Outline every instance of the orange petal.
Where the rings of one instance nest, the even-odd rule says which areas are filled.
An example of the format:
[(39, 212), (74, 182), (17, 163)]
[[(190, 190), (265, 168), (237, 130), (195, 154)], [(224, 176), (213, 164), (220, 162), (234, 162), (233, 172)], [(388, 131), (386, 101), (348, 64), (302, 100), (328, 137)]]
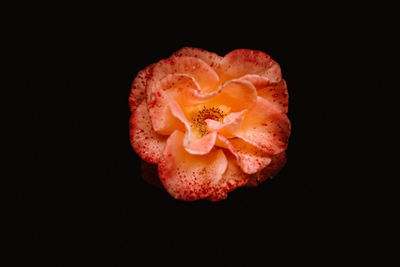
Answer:
[(214, 120), (208, 119), (206, 121), (209, 132), (213, 132), (215, 131), (223, 135), (228, 138), (233, 137), (233, 133), (239, 128), (242, 121), (247, 111), (247, 109), (246, 109), (239, 112), (233, 112), (229, 114), (224, 118), (222, 123), (219, 122)]
[(186, 74), (194, 78), (200, 86), (202, 90), (207, 92), (215, 90), (219, 81), (219, 78), (216, 72), (206, 63), (202, 60), (197, 58), (191, 57), (176, 57), (174, 58), (164, 59), (155, 64), (152, 69), (146, 88), (147, 103), (151, 103), (153, 94), (154, 88), (160, 81), (163, 78), (169, 74)]
[(166, 189), (174, 198), (188, 201), (192, 201), (203, 198), (207, 198), (211, 194), (221, 178), (227, 167), (227, 160), (222, 150), (214, 149), (205, 155), (195, 155), (189, 154), (182, 146), (184, 135), (181, 131), (176, 131), (168, 138), (162, 158), (158, 166), (160, 180)]
[(286, 83), (284, 79), (281, 79), (278, 83), (274, 83), (270, 82), (268, 78), (258, 75), (250, 74), (242, 77), (238, 80), (245, 80), (249, 81), (256, 87), (258, 96), (266, 99), (275, 104), (280, 108), (282, 112), (287, 113), (288, 111), (288, 95)]
[(222, 78), (222, 80), (228, 80), (234, 78), (238, 78), (247, 74), (257, 74), (265, 77), (269, 79), (269, 81), (276, 83), (280, 81), (281, 77), (281, 72), (280, 67), (270, 56), (265, 53), (261, 51), (244, 49), (238, 49), (231, 52), (224, 56), (219, 65), (216, 69)]
[(158, 134), (153, 130), (151, 123), (150, 117), (148, 113), (146, 101), (142, 101), (140, 105), (134, 110), (130, 118), (130, 128), (129, 132), (130, 136), (130, 141), (136, 153), (144, 160), (150, 163), (154, 164), (158, 163), (163, 152), (166, 140), (166, 137)]
[(219, 91), (215, 98), (212, 99), (208, 102), (212, 105), (226, 105), (230, 107), (232, 112), (236, 112), (252, 108), (256, 103), (257, 97), (257, 93), (256, 89), (251, 82), (234, 79), (227, 82), (220, 86)]
[(212, 98), (216, 93), (205, 94), (201, 94), (198, 83), (191, 77), (185, 74), (169, 74), (160, 80), (153, 88), (153, 98), (149, 105), (149, 111), (154, 130), (161, 134), (171, 134), (175, 129), (185, 130), (179, 125), (180, 123), (171, 113), (168, 106), (171, 101), (176, 100), (188, 105), (198, 104), (204, 102), (208, 99)]
[(147, 78), (148, 79), (154, 64), (151, 64), (143, 70), (140, 71), (136, 76), (132, 84), (131, 91), (129, 97), (129, 107), (131, 111), (135, 110), (139, 105), (145, 97), (145, 90), (147, 82)]
[(193, 57), (198, 58), (202, 60), (212, 67), (213, 67), (219, 64), (219, 63), (222, 59), (222, 57), (214, 53), (198, 48), (189, 47), (185, 47), (172, 54), (170, 58), (186, 56), (189, 57)]
[(249, 174), (253, 174), (260, 171), (264, 168), (270, 163), (271, 159), (266, 153), (259, 149), (253, 146), (238, 138), (230, 139), (229, 140), (222, 135), (218, 135), (218, 140), (223, 143), (236, 158), (237, 160), (237, 164), (244, 173)]
[[(199, 86), (193, 78), (185, 74), (169, 74), (162, 79), (153, 87), (152, 100), (149, 104), (149, 110), (154, 130), (158, 133), (167, 135), (177, 129), (184, 131), (180, 125), (176, 118), (178, 118), (184, 123), (185, 116), (178, 117), (173, 115), (167, 106), (174, 101), (181, 103), (184, 106), (189, 106), (204, 103), (217, 106), (222, 105), (228, 105), (231, 112), (241, 111), (244, 109), (252, 108), (256, 103), (257, 95), (255, 87), (250, 82), (246, 81), (233, 80), (228, 82), (221, 86), (217, 90), (208, 93), (200, 91)], [(190, 124), (186, 123), (188, 131), (190, 131)]]
[(182, 110), (182, 109), (176, 101), (171, 101), (169, 106), (172, 114), (177, 118), (185, 125), (186, 129), (185, 137), (183, 143), (183, 145), (186, 151), (191, 154), (203, 155), (209, 152), (214, 146), (216, 140), (217, 132), (212, 132), (202, 137), (198, 138), (192, 133), (191, 126), (189, 122), (186, 118)]
[(285, 113), (283, 113), (267, 100), (266, 100), (258, 96), (256, 106), (247, 113), (239, 129), (234, 134), (238, 137), (272, 155), (277, 154), (283, 151), (287, 148), (288, 140), (290, 133), (290, 122)]
[(236, 162), (236, 158), (230, 152), (225, 154), (228, 162), (227, 169), (211, 194), (207, 199), (211, 201), (219, 201), (226, 198), (228, 193), (239, 187), (246, 185), (250, 177), (250, 176), (242, 171), (238, 166)]
[(282, 152), (280, 153), (275, 155), (271, 157), (271, 163), (266, 167), (259, 172), (255, 174), (253, 174), (246, 184), (246, 186), (253, 187), (257, 186), (268, 178), (272, 178), (276, 176), (284, 166), (286, 163), (286, 152)]

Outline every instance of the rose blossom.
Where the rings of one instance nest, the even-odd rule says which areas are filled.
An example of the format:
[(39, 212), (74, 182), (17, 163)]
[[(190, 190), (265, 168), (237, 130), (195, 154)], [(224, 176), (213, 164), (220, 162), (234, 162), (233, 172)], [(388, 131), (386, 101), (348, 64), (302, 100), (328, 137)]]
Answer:
[[(276, 175), (286, 162), (286, 150), (290, 133), (290, 122), (286, 114), (288, 110), (288, 95), (285, 81), (282, 77), (279, 65), (264, 52), (244, 49), (237, 49), (222, 57), (202, 49), (185, 47), (173, 54), (170, 58), (161, 60), (139, 72), (133, 82), (129, 103), (132, 114), (130, 120), (130, 141), (137, 154), (146, 162), (143, 172), (145, 179), (153, 183), (157, 182), (157, 173), (163, 186), (174, 198), (189, 201), (204, 199), (216, 201), (226, 198), (228, 192), (242, 186), (255, 186), (267, 179)], [(149, 167), (154, 166), (153, 170), (149, 172)]]

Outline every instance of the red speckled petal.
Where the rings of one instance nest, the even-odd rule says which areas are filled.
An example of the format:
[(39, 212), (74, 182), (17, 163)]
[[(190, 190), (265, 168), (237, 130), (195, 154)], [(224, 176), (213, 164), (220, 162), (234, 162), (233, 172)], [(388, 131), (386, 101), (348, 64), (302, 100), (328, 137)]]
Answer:
[(195, 155), (189, 154), (182, 146), (184, 135), (181, 131), (176, 131), (168, 138), (162, 158), (158, 166), (160, 180), (166, 189), (174, 198), (189, 201), (193, 201), (198, 199), (207, 198), (213, 191), (221, 178), (227, 167), (227, 160), (222, 150), (214, 149), (205, 155)]
[(219, 63), (222, 59), (222, 57), (214, 53), (206, 51), (206, 50), (198, 48), (189, 47), (185, 47), (172, 54), (170, 58), (186, 56), (189, 57), (193, 57), (198, 58), (202, 60), (212, 67), (213, 67), (219, 64)]
[(268, 154), (246, 142), (238, 138), (230, 139), (229, 140), (221, 135), (218, 135), (218, 140), (223, 143), (224, 143), (224, 147), (228, 148), (231, 153), (235, 156), (237, 160), (237, 164), (244, 173), (249, 174), (253, 174), (259, 171), (264, 168), (270, 163), (271, 159)]
[(129, 98), (129, 107), (131, 111), (135, 110), (139, 105), (145, 97), (145, 90), (147, 82), (147, 78), (148, 79), (151, 72), (151, 70), (154, 65), (155, 64), (151, 64), (143, 70), (138, 73), (135, 78), (132, 84), (131, 90)]
[(236, 158), (231, 153), (227, 152), (225, 155), (227, 159), (228, 163), (227, 169), (211, 194), (207, 199), (211, 201), (218, 201), (222, 200), (226, 198), (228, 193), (239, 187), (246, 185), (250, 177), (250, 175), (244, 173), (238, 166), (236, 162)]
[(217, 132), (212, 132), (202, 137), (198, 138), (192, 133), (191, 126), (178, 103), (172, 100), (169, 106), (172, 114), (177, 118), (185, 125), (186, 129), (185, 137), (183, 143), (183, 145), (186, 151), (191, 154), (203, 155), (209, 152), (214, 146), (216, 140)]
[(209, 104), (218, 106), (219, 105), (226, 105), (230, 107), (232, 112), (238, 112), (243, 110), (252, 108), (256, 104), (257, 98), (257, 93), (256, 89), (251, 82), (238, 80), (234, 79), (223, 84), (219, 87), (220, 92), (217, 96), (209, 101)]
[(208, 130), (211, 132), (215, 131), (219, 133), (228, 138), (229, 138), (233, 137), (233, 133), (239, 128), (244, 117), (247, 111), (247, 109), (246, 109), (239, 112), (234, 112), (229, 114), (224, 118), (222, 123), (219, 122), (214, 120), (207, 119), (206, 121)]
[(266, 99), (275, 104), (280, 108), (282, 112), (287, 113), (288, 111), (288, 101), (289, 97), (288, 95), (286, 83), (284, 79), (281, 80), (277, 83), (272, 83), (265, 77), (258, 75), (249, 74), (242, 77), (238, 80), (246, 80), (252, 83), (256, 87), (258, 96)]
[(165, 143), (167, 138), (164, 136), (158, 134), (153, 130), (147, 108), (146, 102), (142, 100), (142, 102), (133, 112), (130, 118), (130, 128), (129, 132), (130, 136), (130, 141), (136, 153), (144, 160), (150, 163), (155, 164), (159, 162), (161, 156), (164, 149)]
[(257, 147), (272, 155), (282, 152), (287, 148), (288, 140), (290, 133), (290, 122), (285, 113), (283, 113), (267, 100), (266, 100), (258, 96), (256, 106), (251, 110), (249, 110), (240, 127), (235, 133), (236, 136)]
[(199, 85), (202, 91), (209, 92), (214, 91), (219, 83), (219, 78), (216, 72), (206, 63), (202, 60), (197, 58), (191, 57), (176, 57), (162, 60), (155, 64), (148, 79), (146, 88), (147, 102), (151, 104), (154, 88), (160, 81), (162, 79), (169, 74), (186, 74), (194, 78)]
[(281, 77), (281, 71), (280, 67), (270, 56), (265, 53), (261, 51), (244, 49), (238, 49), (231, 52), (224, 56), (219, 65), (216, 69), (223, 81), (241, 77), (248, 74), (255, 74), (263, 76), (269, 79), (269, 81), (276, 83), (280, 81)]
[(251, 176), (246, 185), (246, 186), (253, 187), (258, 186), (260, 182), (261, 183), (265, 181), (266, 179), (275, 177), (281, 170), (284, 166), (286, 163), (286, 152), (282, 152), (280, 153), (275, 155), (271, 157), (271, 163), (266, 167), (259, 172)]

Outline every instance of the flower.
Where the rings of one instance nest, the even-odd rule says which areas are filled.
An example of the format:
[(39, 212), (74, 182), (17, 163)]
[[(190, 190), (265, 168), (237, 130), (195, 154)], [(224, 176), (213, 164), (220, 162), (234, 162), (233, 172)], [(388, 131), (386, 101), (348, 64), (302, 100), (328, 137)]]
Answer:
[(131, 112), (130, 123), (130, 141), (137, 154), (145, 161), (144, 176), (154, 184), (154, 177), (157, 173), (163, 186), (174, 198), (187, 201), (202, 199), (217, 201), (226, 198), (228, 193), (241, 186), (256, 186), (268, 178), (276, 175), (286, 163), (286, 150), (290, 133), (290, 122), (286, 114), (288, 110), (288, 96), (286, 82), (282, 78), (280, 66), (268, 55), (263, 52), (245, 49), (237, 49), (222, 57), (210, 52), (197, 48), (184, 47), (170, 57), (151, 65), (139, 72), (133, 82), (129, 102)]

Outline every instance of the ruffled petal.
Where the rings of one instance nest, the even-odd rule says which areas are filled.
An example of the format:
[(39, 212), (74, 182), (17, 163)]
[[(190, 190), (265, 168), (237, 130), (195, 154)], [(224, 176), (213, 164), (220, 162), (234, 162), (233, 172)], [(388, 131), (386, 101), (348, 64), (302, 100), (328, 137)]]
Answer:
[(171, 55), (171, 58), (178, 57), (186, 56), (187, 57), (193, 57), (198, 58), (202, 60), (212, 67), (213, 67), (219, 64), (219, 63), (222, 59), (222, 57), (214, 53), (206, 51), (206, 50), (198, 48), (188, 47), (184, 47)]
[(257, 74), (263, 76), (267, 78), (272, 82), (276, 83), (281, 80), (281, 70), (279, 65), (270, 56), (265, 53), (261, 51), (244, 49), (237, 49), (225, 55), (216, 69), (218, 73), (223, 81), (229, 80), (234, 78), (238, 78), (247, 74)]
[(207, 198), (215, 189), (227, 167), (227, 160), (222, 150), (214, 149), (205, 155), (195, 155), (189, 154), (182, 146), (184, 135), (181, 131), (175, 131), (168, 138), (162, 158), (158, 166), (159, 177), (165, 188), (174, 198), (189, 201), (193, 201), (198, 199)]
[(256, 106), (251, 110), (247, 114), (242, 122), (240, 127), (234, 134), (238, 137), (255, 146), (272, 155), (282, 152), (287, 148), (288, 140), (290, 133), (290, 122), (285, 113), (283, 113), (267, 100), (260, 97), (258, 97)]
[(226, 153), (225, 155), (227, 159), (228, 163), (227, 168), (222, 177), (215, 187), (214, 191), (211, 194), (207, 199), (211, 201), (218, 201), (222, 200), (226, 198), (228, 193), (239, 187), (246, 185), (250, 177), (250, 175), (243, 172), (238, 166), (236, 162), (236, 158), (230, 153)]
[(150, 117), (148, 113), (146, 102), (142, 101), (140, 105), (134, 110), (130, 118), (130, 141), (136, 153), (144, 160), (150, 163), (157, 164), (161, 157), (165, 144), (167, 137), (157, 134), (153, 129), (151, 123)]
[(252, 108), (256, 104), (257, 98), (257, 93), (256, 89), (251, 82), (234, 79), (227, 82), (220, 86), (218, 94), (212, 99), (208, 103), (211, 105), (219, 106), (220, 105), (225, 105), (229, 106), (232, 112), (236, 112)]
[(252, 175), (248, 181), (246, 185), (246, 186), (253, 187), (257, 186), (268, 178), (272, 178), (276, 176), (279, 173), (286, 163), (286, 152), (282, 152), (280, 153), (275, 155), (271, 157), (271, 163), (266, 167), (259, 172)]
[(239, 80), (246, 80), (250, 82), (254, 85), (257, 90), (257, 94), (261, 97), (268, 100), (274, 104), (276, 104), (278, 108), (280, 108), (282, 112), (287, 113), (288, 111), (288, 100), (289, 96), (288, 95), (286, 83), (284, 79), (281, 79), (278, 83), (274, 83), (270, 82), (270, 80), (263, 76), (251, 74), (239, 78)]
[(131, 91), (129, 97), (129, 107), (131, 111), (135, 110), (139, 105), (145, 98), (145, 90), (148, 78), (154, 65), (155, 64), (151, 64), (143, 70), (140, 71), (136, 76), (132, 84)]
[(154, 130), (161, 134), (171, 134), (175, 129), (184, 130), (181, 126), (179, 121), (172, 115), (168, 107), (170, 102), (175, 100), (183, 103), (187, 105), (191, 105), (201, 103), (210, 99), (217, 93), (201, 94), (198, 83), (193, 78), (185, 74), (169, 74), (160, 80), (153, 88), (153, 99), (149, 106), (149, 111)]
[(239, 112), (233, 112), (229, 114), (223, 119), (222, 124), (221, 122), (209, 119), (205, 120), (207, 124), (207, 127), (210, 132), (217, 132), (228, 138), (234, 137), (233, 133), (239, 128), (244, 117), (247, 112), (247, 109), (246, 109)]
[(169, 106), (172, 114), (184, 124), (186, 128), (185, 139), (184, 137), (183, 144), (184, 148), (188, 153), (192, 154), (203, 155), (209, 152), (213, 147), (215, 143), (217, 134), (216, 132), (212, 132), (206, 135), (199, 138), (194, 134), (192, 132), (191, 126), (189, 122), (186, 118), (179, 104), (175, 101), (171, 101)]
[(176, 57), (162, 60), (155, 64), (152, 70), (147, 83), (146, 90), (147, 102), (150, 104), (152, 100), (154, 89), (160, 81), (162, 79), (169, 74), (186, 74), (194, 78), (200, 86), (201, 90), (207, 92), (214, 91), (217, 87), (219, 83), (219, 77), (215, 71), (206, 63), (202, 60), (197, 58), (191, 57)]
[[(194, 79), (188, 75), (184, 74), (170, 74), (161, 79), (153, 88), (153, 95), (152, 100), (149, 104), (149, 110), (154, 130), (158, 133), (166, 135), (171, 133), (176, 129), (183, 131), (177, 120), (171, 113), (168, 106), (173, 100), (185, 107), (192, 109), (196, 105), (204, 103), (208, 106), (229, 106), (230, 112), (236, 112), (251, 108), (256, 104), (257, 94), (255, 87), (248, 81), (232, 80), (222, 85), (216, 90), (212, 92), (202, 92)], [(190, 126), (189, 124), (188, 131)]]
[(222, 135), (218, 135), (219, 142), (223, 143), (224, 147), (228, 148), (231, 153), (236, 157), (237, 164), (244, 173), (249, 174), (253, 174), (260, 171), (268, 165), (272, 161), (268, 154), (246, 142), (238, 138), (230, 139), (229, 140)]

